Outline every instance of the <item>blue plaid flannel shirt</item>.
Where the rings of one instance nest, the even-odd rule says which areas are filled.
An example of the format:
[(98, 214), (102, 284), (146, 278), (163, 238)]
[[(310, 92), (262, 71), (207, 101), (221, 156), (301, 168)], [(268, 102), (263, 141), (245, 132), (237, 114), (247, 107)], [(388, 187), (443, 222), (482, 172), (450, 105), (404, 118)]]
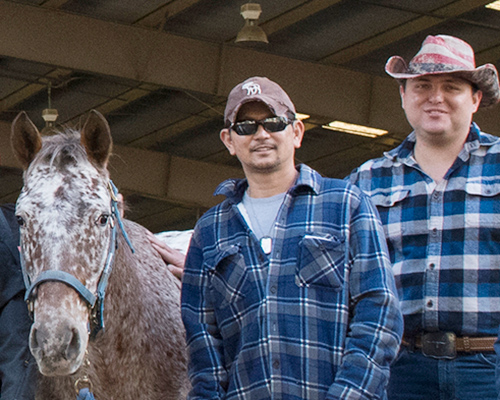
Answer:
[(420, 169), (412, 155), (415, 142), (415, 134), (411, 133), (402, 144), (378, 159), (368, 161), (350, 175), (350, 180), (370, 196), (379, 211), (384, 227), (405, 322), (405, 334), (410, 335), (427, 331), (451, 331), (460, 336), (497, 336), (500, 322), (500, 138), (479, 131), (478, 125), (473, 123), (465, 144), (457, 159), (442, 181), (437, 184)]
[(227, 195), (227, 199), (204, 214), (196, 225), (187, 257), (182, 286), (182, 314), (186, 330), (190, 362), (189, 373), (193, 387), (189, 399), (301, 399), (382, 399), (389, 374), (389, 365), (396, 355), (402, 332), (402, 321), (382, 227), (375, 208), (357, 188), (341, 180), (325, 179), (305, 165), (301, 165), (299, 179), (286, 195), (276, 222), (272, 253), (267, 257), (237, 207), (247, 187), (247, 180), (230, 180), (222, 183), (215, 193)]

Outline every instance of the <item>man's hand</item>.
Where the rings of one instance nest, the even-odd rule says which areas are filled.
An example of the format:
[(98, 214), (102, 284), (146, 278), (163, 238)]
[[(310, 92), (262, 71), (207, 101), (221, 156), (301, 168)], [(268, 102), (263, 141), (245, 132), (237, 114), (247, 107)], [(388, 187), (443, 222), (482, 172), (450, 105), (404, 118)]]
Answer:
[(169, 269), (177, 278), (182, 279), (183, 269), (184, 271), (185, 256), (182, 252), (173, 248), (169, 246), (163, 241), (157, 238), (155, 235), (148, 231), (147, 237), (153, 247), (160, 255), (166, 264)]

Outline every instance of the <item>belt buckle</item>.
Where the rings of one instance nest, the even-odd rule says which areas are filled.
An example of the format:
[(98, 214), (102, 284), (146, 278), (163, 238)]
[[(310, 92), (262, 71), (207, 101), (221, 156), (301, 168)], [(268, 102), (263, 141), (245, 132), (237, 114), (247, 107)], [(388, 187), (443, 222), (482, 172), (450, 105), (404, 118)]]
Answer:
[(422, 354), (428, 357), (440, 359), (454, 359), (456, 356), (456, 335), (452, 332), (430, 332), (422, 335)]

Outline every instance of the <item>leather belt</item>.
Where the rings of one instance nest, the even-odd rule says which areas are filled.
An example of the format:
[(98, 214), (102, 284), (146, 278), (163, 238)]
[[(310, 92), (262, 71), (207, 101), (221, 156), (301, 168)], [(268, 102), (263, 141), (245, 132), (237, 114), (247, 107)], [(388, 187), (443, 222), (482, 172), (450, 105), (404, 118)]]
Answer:
[(407, 347), (411, 350), (420, 349), (424, 355), (435, 358), (446, 358), (450, 359), (456, 357), (457, 352), (463, 352), (467, 353), (476, 352), (494, 352), (494, 347), (497, 337), (458, 337), (452, 332), (431, 332), (411, 337), (405, 336), (402, 341), (402, 345)]

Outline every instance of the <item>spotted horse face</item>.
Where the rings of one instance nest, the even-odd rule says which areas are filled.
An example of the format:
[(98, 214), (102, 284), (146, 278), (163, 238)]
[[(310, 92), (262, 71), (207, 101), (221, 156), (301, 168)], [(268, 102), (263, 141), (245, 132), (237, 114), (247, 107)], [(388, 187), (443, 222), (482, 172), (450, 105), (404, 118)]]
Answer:
[[(21, 254), (26, 280), (32, 283), (49, 271), (73, 277), (91, 293), (95, 293), (111, 244), (111, 194), (108, 189), (109, 177), (106, 168), (112, 142), (108, 124), (102, 115), (94, 111), (90, 114), (81, 131), (69, 130), (43, 138), (24, 112), (13, 121), (11, 141), (14, 151), (24, 170), (24, 185), (16, 206), (16, 214), (20, 224), (21, 240)], [(30, 349), (37, 362), (41, 373), (50, 376), (61, 376), (75, 373), (83, 362), (89, 338), (89, 304), (73, 286), (61, 281), (48, 279), (31, 288), (30, 297), (34, 319), (30, 336)]]

